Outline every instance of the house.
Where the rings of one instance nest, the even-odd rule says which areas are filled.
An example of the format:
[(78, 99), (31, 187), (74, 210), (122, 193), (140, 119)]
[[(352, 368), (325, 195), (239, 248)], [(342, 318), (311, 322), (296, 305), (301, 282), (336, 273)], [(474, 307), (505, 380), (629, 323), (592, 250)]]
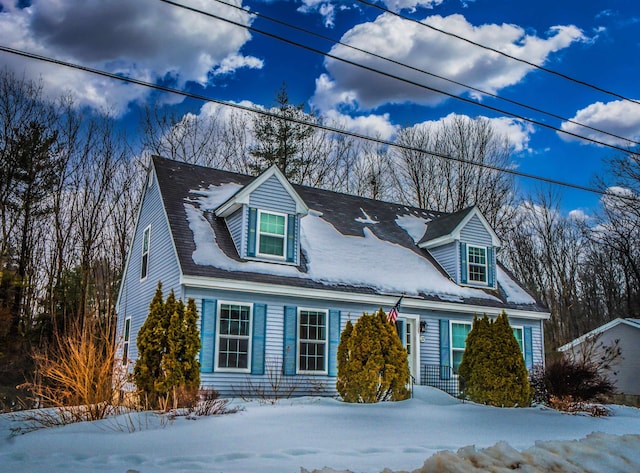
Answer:
[(137, 357), (136, 336), (144, 321), (157, 284), (162, 281), (165, 297), (171, 288), (180, 299), (195, 298), (200, 316), (201, 338), (201, 383), (230, 396), (262, 383), (294, 383), (297, 395), (319, 391), (335, 395), (336, 355), (340, 334), (348, 320), (355, 322), (361, 314), (390, 309), (404, 295), (396, 327), (408, 353), (411, 372), (416, 383), (436, 385), (455, 378), (474, 315), (496, 316), (506, 310), (528, 367), (544, 363), (542, 322), (550, 315), (495, 259), (502, 243), (476, 207), (448, 214), (291, 184), (275, 166), (254, 177), (152, 157), (117, 304), (119, 330), (123, 341), (123, 362), (130, 365)]
[(617, 318), (601, 326), (560, 347), (559, 351), (575, 357), (586, 356), (590, 358), (595, 358), (601, 356), (603, 347), (610, 347), (617, 343), (621, 356), (613, 365), (608, 375), (618, 391), (626, 401), (640, 405), (640, 319), (622, 318)]

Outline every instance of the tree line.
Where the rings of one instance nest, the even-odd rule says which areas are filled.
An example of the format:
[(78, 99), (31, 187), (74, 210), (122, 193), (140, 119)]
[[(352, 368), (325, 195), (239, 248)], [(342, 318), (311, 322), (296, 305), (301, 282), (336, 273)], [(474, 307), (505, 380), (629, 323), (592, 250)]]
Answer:
[[(0, 72), (0, 385), (3, 395), (34, 373), (33, 354), (45, 352), (60, 339), (72, 333), (98, 330), (107, 345), (116, 342), (115, 303), (150, 153), (174, 159), (254, 175), (276, 163), (291, 182), (441, 211), (453, 212), (476, 204), (504, 242), (499, 258), (551, 312), (545, 337), (548, 351), (615, 317), (640, 317), (640, 158), (632, 153), (613, 157), (608, 162), (608, 173), (596, 183), (603, 190), (614, 189), (602, 199), (599, 211), (588, 219), (577, 219), (560, 211), (560, 197), (547, 189), (529, 197), (521, 194), (512, 176), (482, 166), (505, 168), (512, 165), (510, 143), (486, 119), (455, 116), (439, 123), (428, 123), (400, 129), (394, 139), (405, 147), (395, 148), (314, 127), (323, 119), (290, 102), (285, 85), (276, 95), (270, 116), (230, 110), (208, 103), (199, 114), (176, 115), (159, 105), (144, 109), (134, 138), (110, 116), (76, 108), (71, 95), (52, 100), (44, 95), (41, 83), (6, 71)], [(439, 155), (453, 156), (462, 160), (443, 160)]]

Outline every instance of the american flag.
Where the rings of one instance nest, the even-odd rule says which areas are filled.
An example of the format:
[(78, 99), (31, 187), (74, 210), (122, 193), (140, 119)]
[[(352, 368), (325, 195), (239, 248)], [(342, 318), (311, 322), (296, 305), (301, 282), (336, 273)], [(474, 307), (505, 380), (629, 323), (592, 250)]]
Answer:
[(387, 315), (387, 321), (390, 322), (395, 323), (397, 319), (398, 318), (400, 305), (403, 298), (403, 296), (401, 296), (399, 300), (397, 302), (390, 310)]

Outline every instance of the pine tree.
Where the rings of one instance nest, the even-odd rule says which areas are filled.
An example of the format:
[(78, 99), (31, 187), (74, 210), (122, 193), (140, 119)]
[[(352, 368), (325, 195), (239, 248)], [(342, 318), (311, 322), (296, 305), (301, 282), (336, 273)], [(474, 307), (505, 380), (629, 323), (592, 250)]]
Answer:
[(410, 393), (406, 387), (409, 381), (409, 371), (407, 353), (398, 336), (395, 325), (387, 322), (385, 313), (381, 309), (375, 314), (363, 314), (352, 329), (349, 322), (341, 339), (338, 349), (339, 372), (336, 387), (344, 401), (349, 402), (370, 403), (389, 400), (395, 401), (407, 399)]
[[(277, 165), (287, 179), (293, 182), (300, 183), (304, 180), (306, 169), (310, 163), (309, 157), (302, 154), (303, 144), (312, 138), (315, 133), (315, 128), (311, 125), (317, 121), (314, 115), (305, 113), (302, 104), (296, 106), (290, 103), (285, 84), (277, 93), (275, 112), (276, 116), (256, 116), (253, 123), (253, 129), (257, 144), (249, 151), (257, 161), (249, 166), (257, 174), (261, 173), (272, 165)], [(297, 121), (309, 122), (311, 124), (299, 123)]]

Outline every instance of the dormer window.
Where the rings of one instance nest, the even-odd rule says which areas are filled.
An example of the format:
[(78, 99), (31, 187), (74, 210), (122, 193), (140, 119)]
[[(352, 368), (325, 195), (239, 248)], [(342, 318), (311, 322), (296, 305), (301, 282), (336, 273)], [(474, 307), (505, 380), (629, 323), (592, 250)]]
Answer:
[(258, 254), (262, 256), (284, 258), (286, 254), (286, 225), (287, 215), (275, 213), (274, 212), (258, 211), (259, 218), (258, 227)]
[(469, 283), (487, 284), (487, 251), (486, 247), (481, 247), (469, 245), (467, 247), (468, 269), (468, 279)]

